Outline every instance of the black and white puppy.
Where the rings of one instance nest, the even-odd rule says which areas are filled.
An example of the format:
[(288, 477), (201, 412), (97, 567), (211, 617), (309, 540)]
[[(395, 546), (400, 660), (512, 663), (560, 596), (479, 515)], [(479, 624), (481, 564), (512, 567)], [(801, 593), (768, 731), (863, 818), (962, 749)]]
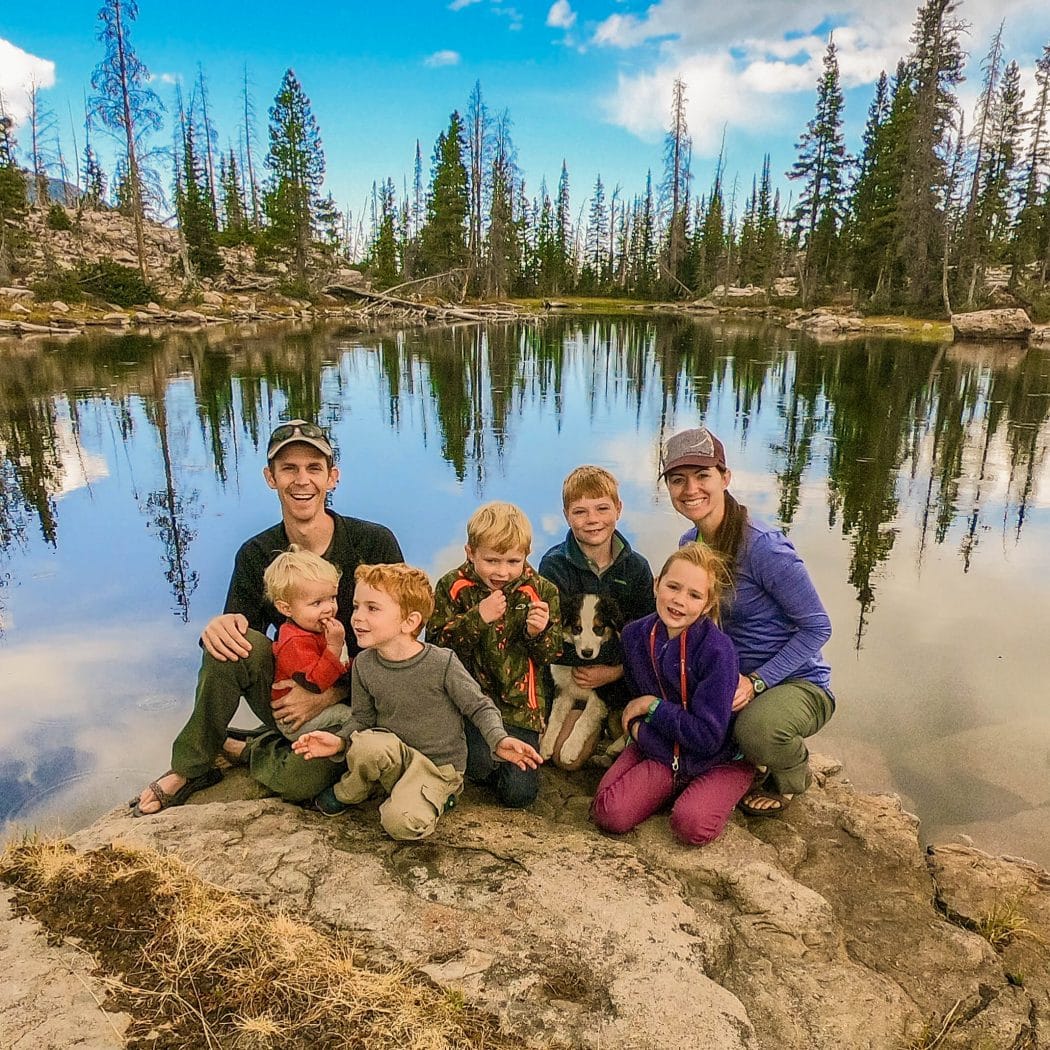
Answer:
[[(561, 664), (552, 664), (551, 671), (555, 686), (555, 693), (549, 720), (540, 742), (540, 752), (545, 760), (553, 756), (566, 718), (576, 707), (583, 706), (583, 712), (562, 745), (558, 757), (563, 764), (571, 766), (577, 761), (587, 741), (600, 730), (609, 712), (606, 704), (595, 690), (577, 685), (572, 678), (573, 667)], [(614, 599), (591, 594), (574, 594), (561, 597), (560, 608), (565, 647), (571, 646), (583, 664), (597, 662), (603, 645), (617, 637), (623, 626), (623, 617)]]

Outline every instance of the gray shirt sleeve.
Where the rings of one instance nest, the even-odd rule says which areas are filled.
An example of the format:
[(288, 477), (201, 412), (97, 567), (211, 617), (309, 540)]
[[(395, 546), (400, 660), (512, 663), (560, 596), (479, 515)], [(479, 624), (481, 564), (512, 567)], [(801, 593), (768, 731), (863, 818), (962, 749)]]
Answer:
[(493, 701), (483, 693), (477, 683), (468, 673), (457, 656), (450, 651), (449, 660), (446, 666), (444, 685), (447, 695), (462, 714), (473, 722), (492, 751), (508, 734), (504, 726), (499, 710)]
[(377, 711), (375, 699), (369, 691), (362, 677), (356, 659), (351, 669), (351, 718), (338, 730), (337, 735), (346, 742), (355, 731), (375, 727), (377, 723)]

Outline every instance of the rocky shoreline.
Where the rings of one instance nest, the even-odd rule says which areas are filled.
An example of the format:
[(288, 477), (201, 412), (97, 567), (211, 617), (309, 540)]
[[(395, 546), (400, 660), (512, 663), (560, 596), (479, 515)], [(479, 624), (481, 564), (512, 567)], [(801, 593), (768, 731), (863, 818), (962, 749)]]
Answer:
[[(501, 1028), (538, 1047), (783, 1050), (930, 1050), (935, 1047), (1029, 1050), (1050, 1045), (1050, 874), (1021, 859), (990, 856), (965, 843), (920, 848), (917, 823), (894, 796), (857, 793), (835, 761), (813, 756), (819, 783), (780, 820), (734, 818), (722, 839), (701, 851), (677, 845), (660, 816), (620, 839), (602, 836), (586, 819), (595, 770), (572, 775), (549, 770), (534, 811), (500, 811), (471, 790), (428, 843), (401, 845), (383, 836), (374, 804), (337, 820), (263, 797), (238, 770), (187, 806), (138, 821), (119, 809), (68, 839), (84, 854), (118, 843), (176, 855), (209, 882), (324, 929), (352, 933), (376, 957), (404, 965), (499, 1020)], [(83, 961), (91, 946), (52, 946), (9, 913), (0, 924), (19, 961), (0, 998), (0, 1044), (63, 1048), (75, 1030), (91, 1047), (119, 1046), (130, 1019), (110, 1016), (83, 994), (85, 983), (101, 1003), (104, 991)], [(57, 991), (64, 980), (73, 998), (61, 1008)]]
[[(364, 329), (411, 324), (531, 320), (565, 312), (609, 312), (618, 305), (602, 300), (590, 300), (453, 303), (418, 294), (427, 287), (420, 280), (385, 293), (374, 292), (362, 271), (318, 255), (312, 282), (319, 291), (310, 300), (282, 293), (290, 276), (282, 264), (274, 264), (263, 274), (253, 247), (220, 247), (223, 271), (219, 277), (188, 283), (180, 275), (182, 248), (177, 229), (150, 221), (146, 225), (146, 265), (159, 300), (127, 309), (97, 300), (87, 304), (66, 303), (60, 298), (38, 298), (29, 286), (49, 275), (73, 273), (77, 265), (111, 263), (136, 268), (132, 220), (113, 210), (85, 210), (69, 220), (69, 228), (51, 229), (45, 209), (31, 209), (27, 219), (31, 240), (25, 275), (19, 286), (0, 287), (0, 336), (74, 336), (92, 330), (116, 332), (177, 325), (180, 329), (248, 322), (352, 322)], [(988, 280), (1006, 308), (955, 315), (948, 321), (931, 321), (895, 316), (865, 316), (847, 306), (797, 308), (798, 285), (793, 277), (778, 277), (772, 289), (719, 286), (701, 300), (681, 302), (623, 302), (618, 309), (728, 319), (761, 319), (821, 339), (874, 335), (930, 339), (1026, 340), (1030, 343), (1050, 343), (1050, 325), (1034, 325), (1007, 293), (1005, 273), (990, 273)]]

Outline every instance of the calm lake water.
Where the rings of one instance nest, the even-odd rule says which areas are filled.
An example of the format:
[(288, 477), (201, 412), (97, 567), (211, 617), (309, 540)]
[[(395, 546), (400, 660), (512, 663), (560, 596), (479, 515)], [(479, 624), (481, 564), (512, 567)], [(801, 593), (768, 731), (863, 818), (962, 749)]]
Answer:
[(560, 480), (583, 461), (607, 465), (621, 481), (625, 512), (620, 527), (656, 566), (685, 529), (656, 478), (660, 436), (703, 420), (725, 441), (736, 495), (758, 517), (782, 523), (804, 556), (836, 628), (828, 650), (840, 709), (813, 748), (844, 760), (850, 779), (865, 789), (898, 791), (933, 841), (968, 833), (986, 849), (1018, 853), (1050, 865), (1050, 353), (1044, 350), (863, 339), (822, 345), (775, 327), (632, 318), (556, 319), (537, 327), (459, 328), (375, 336), (330, 330), (255, 329), (0, 343), (0, 820), (9, 825), (72, 830), (126, 799), (167, 766), (170, 742), (189, 710), (199, 657), (198, 632), (223, 603), (234, 551), (242, 540), (278, 519), (277, 501), (260, 479), (266, 434), (282, 417), (316, 417), (331, 429), (342, 472), (335, 508), (391, 526), (410, 560), (435, 577), (460, 561), (466, 517), (482, 501), (507, 498), (527, 510), (535, 530), (535, 557), (563, 535)]

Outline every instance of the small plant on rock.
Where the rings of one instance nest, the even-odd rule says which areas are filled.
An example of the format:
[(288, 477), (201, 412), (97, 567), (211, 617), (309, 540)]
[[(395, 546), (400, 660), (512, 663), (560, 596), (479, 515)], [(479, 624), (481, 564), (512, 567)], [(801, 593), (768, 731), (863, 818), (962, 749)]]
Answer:
[(66, 209), (60, 204), (56, 202), (51, 204), (48, 213), (46, 223), (48, 228), (52, 230), (73, 230), (73, 223)]
[(985, 938), (998, 951), (1002, 951), (1015, 939), (1022, 936), (1031, 938), (1041, 942), (1042, 940), (1037, 934), (1027, 928), (1029, 921), (1020, 908), (1021, 899), (1018, 895), (997, 901), (988, 913), (976, 920), (974, 927), (975, 931)]

